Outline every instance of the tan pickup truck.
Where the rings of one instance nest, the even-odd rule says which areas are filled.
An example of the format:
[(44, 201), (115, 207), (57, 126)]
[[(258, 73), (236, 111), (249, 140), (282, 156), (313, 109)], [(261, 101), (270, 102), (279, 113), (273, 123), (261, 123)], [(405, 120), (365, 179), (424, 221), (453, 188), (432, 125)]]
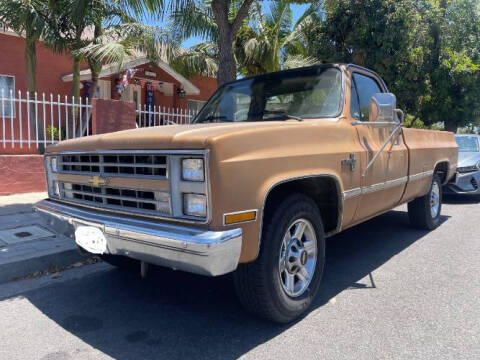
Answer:
[(221, 86), (202, 109), (191, 125), (167, 126), (130, 130), (66, 141), (49, 148), (45, 157), (49, 197), (35, 206), (58, 231), (72, 235), (79, 246), (102, 257), (110, 263), (121, 267), (135, 259), (144, 275), (149, 263), (205, 275), (215, 276), (232, 272), (238, 296), (247, 309), (261, 316), (279, 322), (288, 322), (300, 316), (309, 306), (319, 290), (325, 261), (325, 239), (347, 228), (383, 213), (406, 202), (412, 224), (421, 229), (434, 229), (439, 223), (442, 200), (442, 186), (454, 175), (457, 164), (457, 147), (453, 133), (402, 128), (403, 113), (396, 108), (396, 100), (380, 77), (372, 71), (353, 65), (333, 64), (278, 72), (244, 79)]

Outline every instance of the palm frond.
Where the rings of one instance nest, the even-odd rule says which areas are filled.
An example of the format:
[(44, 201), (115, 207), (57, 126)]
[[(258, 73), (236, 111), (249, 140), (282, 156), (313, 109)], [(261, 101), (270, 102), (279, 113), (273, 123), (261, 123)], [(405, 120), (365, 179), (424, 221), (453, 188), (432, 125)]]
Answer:
[(74, 52), (75, 55), (93, 59), (106, 64), (115, 62), (119, 70), (123, 68), (125, 61), (131, 56), (146, 56), (151, 62), (155, 62), (163, 58), (167, 59), (177, 56), (179, 52), (179, 44), (178, 40), (171, 37), (171, 33), (159, 27), (149, 26), (136, 23), (130, 23), (110, 27), (104, 30), (103, 34), (86, 46)]
[(307, 66), (311, 66), (319, 63), (320, 62), (316, 59), (311, 57), (307, 57), (302, 55), (288, 55), (285, 60), (282, 64), (282, 69), (289, 69), (303, 67)]
[(188, 78), (198, 75), (210, 77), (216, 77), (218, 69), (218, 47), (216, 43), (212, 42), (205, 42), (196, 45), (178, 55), (178, 56), (170, 61), (170, 66), (178, 72)]
[(20, 35), (24, 36), (28, 32), (30, 36), (40, 39), (44, 34), (46, 27), (44, 9), (45, 11), (45, 4), (43, 4), (37, 0), (0, 0), (0, 23), (16, 32)]
[(184, 8), (179, 8), (171, 13), (170, 18), (170, 23), (173, 31), (184, 39), (191, 37), (199, 37), (213, 41), (216, 41), (218, 34), (218, 28), (213, 15), (211, 8), (207, 2), (202, 2), (198, 4), (194, 2), (190, 2)]

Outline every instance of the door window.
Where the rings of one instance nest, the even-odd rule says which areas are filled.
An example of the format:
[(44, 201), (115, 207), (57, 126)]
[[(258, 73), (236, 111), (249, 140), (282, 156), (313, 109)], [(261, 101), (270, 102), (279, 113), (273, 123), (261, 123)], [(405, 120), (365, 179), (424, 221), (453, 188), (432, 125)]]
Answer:
[(358, 73), (354, 73), (353, 76), (352, 94), (351, 109), (351, 114), (355, 119), (355, 115), (360, 115), (360, 120), (365, 121), (369, 121), (369, 104), (372, 96), (376, 93), (381, 93), (382, 91), (377, 82), (372, 78)]

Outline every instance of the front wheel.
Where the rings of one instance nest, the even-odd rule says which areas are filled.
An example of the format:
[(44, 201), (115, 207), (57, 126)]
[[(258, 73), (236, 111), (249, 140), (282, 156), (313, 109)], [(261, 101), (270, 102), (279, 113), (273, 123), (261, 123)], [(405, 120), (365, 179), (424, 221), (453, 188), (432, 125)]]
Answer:
[(235, 288), (240, 301), (247, 310), (264, 318), (281, 323), (287, 323), (297, 318), (308, 309), (318, 291), (322, 277), (325, 258), (325, 238), (319, 210), (315, 203), (305, 195), (297, 194), (288, 197), (277, 206), (275, 211), (265, 218), (265, 223), (259, 256), (254, 262), (241, 265), (234, 274)]
[(433, 177), (429, 192), (427, 194), (408, 203), (408, 211), (410, 222), (416, 227), (423, 230), (434, 230), (440, 223), (440, 219), (442, 203), (442, 185), (440, 177), (435, 173)]

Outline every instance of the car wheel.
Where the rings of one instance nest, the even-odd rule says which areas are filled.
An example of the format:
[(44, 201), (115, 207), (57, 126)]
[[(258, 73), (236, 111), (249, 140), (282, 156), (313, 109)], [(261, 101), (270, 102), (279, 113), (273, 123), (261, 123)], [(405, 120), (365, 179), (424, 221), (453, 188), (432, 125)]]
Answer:
[(442, 184), (439, 175), (434, 173), (429, 192), (425, 195), (414, 200), (408, 203), (408, 213), (411, 224), (420, 229), (425, 230), (432, 230), (439, 226), (442, 206)]
[(319, 289), (322, 277), (325, 260), (325, 240), (323, 227), (319, 210), (315, 203), (308, 197), (302, 194), (295, 194), (283, 200), (265, 220), (259, 256), (254, 262), (240, 265), (234, 275), (235, 290), (240, 301), (247, 310), (261, 317), (280, 323), (288, 323), (302, 315), (310, 306)]

